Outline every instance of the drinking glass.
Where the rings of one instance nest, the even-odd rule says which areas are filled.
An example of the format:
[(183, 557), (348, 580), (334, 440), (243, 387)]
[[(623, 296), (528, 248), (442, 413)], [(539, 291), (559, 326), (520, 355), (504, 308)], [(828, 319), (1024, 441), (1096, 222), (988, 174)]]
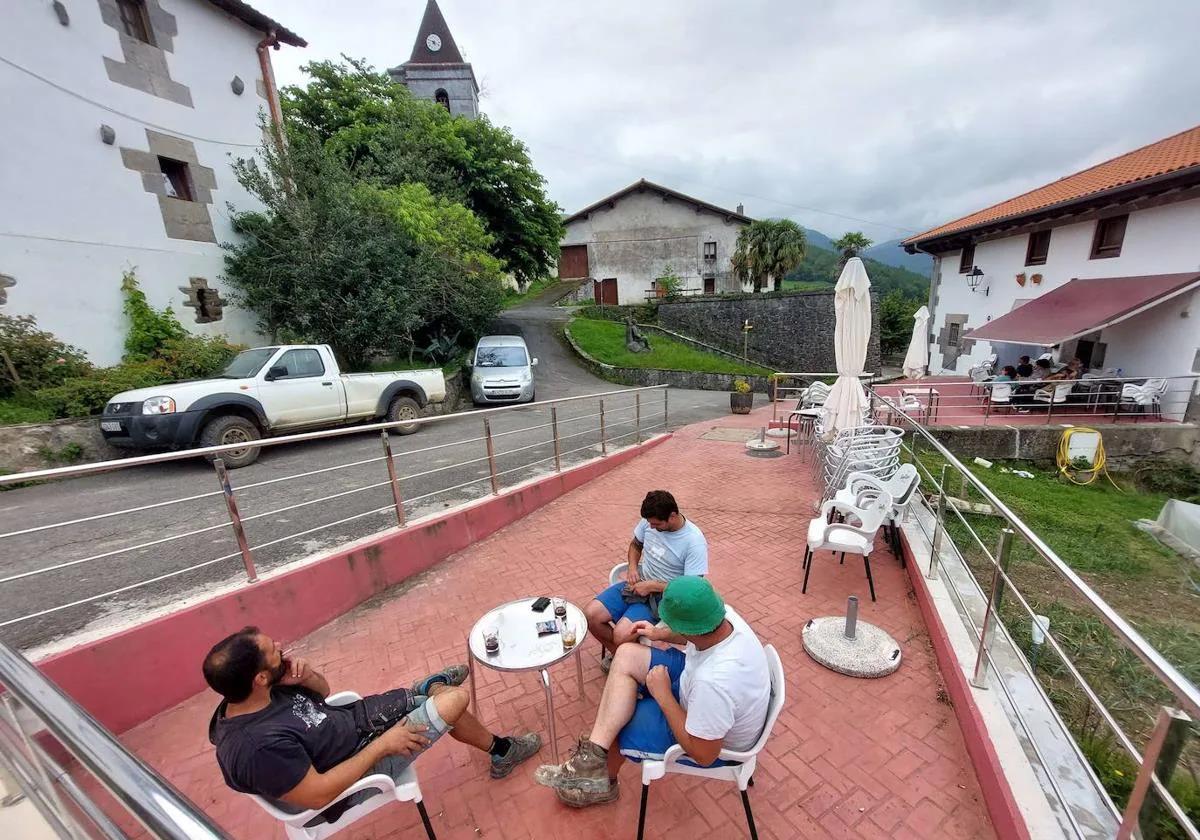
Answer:
[(490, 626), (483, 629), (483, 635), (485, 652), (489, 655), (493, 655), (499, 652), (499, 628), (495, 626)]
[(564, 651), (569, 651), (574, 647), (577, 641), (577, 629), (575, 625), (569, 622), (563, 622), (561, 633), (562, 644)]
[(556, 618), (560, 620), (565, 619), (567, 614), (566, 603), (563, 598), (556, 597), (552, 599), (553, 611)]

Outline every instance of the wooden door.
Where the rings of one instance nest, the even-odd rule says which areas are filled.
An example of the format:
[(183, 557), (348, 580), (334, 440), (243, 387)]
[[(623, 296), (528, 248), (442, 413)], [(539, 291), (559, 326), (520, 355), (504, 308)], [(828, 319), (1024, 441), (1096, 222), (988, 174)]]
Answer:
[(587, 245), (561, 246), (558, 264), (558, 275), (560, 279), (581, 279), (589, 276)]
[(618, 304), (618, 295), (617, 282), (616, 278), (608, 278), (594, 284), (594, 299), (596, 304), (614, 306)]
[(705, 277), (703, 280), (703, 293), (706, 295), (711, 295), (715, 294), (715, 277)]

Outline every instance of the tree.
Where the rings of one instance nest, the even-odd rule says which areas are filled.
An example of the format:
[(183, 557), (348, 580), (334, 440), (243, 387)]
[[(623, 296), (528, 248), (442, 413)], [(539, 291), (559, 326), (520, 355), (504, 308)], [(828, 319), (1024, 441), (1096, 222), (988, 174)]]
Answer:
[(904, 352), (908, 345), (912, 335), (914, 315), (922, 304), (920, 299), (906, 296), (901, 290), (893, 290), (883, 297), (879, 306), (880, 324), (880, 342), (882, 354), (886, 356)]
[(331, 150), (312, 131), (291, 131), (286, 152), (267, 144), (256, 159), (235, 161), (234, 170), (242, 186), (262, 203), (264, 210), (234, 213), (233, 224), (242, 240), (226, 245), (226, 277), (234, 288), (237, 301), (257, 313), (261, 328), (275, 339), (330, 343), (349, 369), (362, 368), (375, 354), (411, 354), (416, 346), (437, 336), (460, 333), (477, 336), (500, 308), (500, 262), (487, 251), (492, 243), (481, 222), (464, 207), (434, 196), (428, 189), (415, 183), (389, 189), (355, 179), (347, 160)]
[(343, 62), (312, 62), (303, 68), (312, 79), (306, 87), (288, 86), (280, 94), (290, 134), (313, 132), (328, 151), (345, 162), (354, 175), (382, 187), (397, 187), (410, 183), (422, 183), (437, 197), (463, 204), (477, 216), (493, 239), (488, 249), (521, 284), (548, 274), (563, 234), (559, 207), (546, 196), (544, 179), (533, 166), (526, 147), (505, 128), (494, 126), (484, 115), (474, 120), (451, 116), (441, 105), (414, 99), (404, 87), (362, 61), (343, 57)]
[(840, 255), (842, 267), (851, 258), (860, 256), (861, 252), (872, 246), (872, 241), (860, 232), (847, 232), (839, 239), (832, 243), (835, 249)]
[(741, 230), (738, 236), (731, 262), (736, 277), (743, 283), (753, 283), (754, 291), (761, 291), (765, 286), (777, 290), (784, 276), (796, 269), (804, 259), (806, 248), (806, 239), (803, 229), (793, 221), (786, 219), (773, 220), (757, 220)]

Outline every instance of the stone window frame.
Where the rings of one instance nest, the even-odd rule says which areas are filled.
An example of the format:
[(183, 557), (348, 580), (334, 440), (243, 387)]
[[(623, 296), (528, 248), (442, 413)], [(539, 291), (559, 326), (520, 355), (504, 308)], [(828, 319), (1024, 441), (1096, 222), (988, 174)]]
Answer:
[[(201, 165), (193, 142), (146, 128), (148, 150), (120, 147), (123, 166), (140, 173), (144, 190), (157, 198), (168, 238), (217, 243), (208, 205), (213, 203), (212, 191), (217, 188), (214, 168)], [(168, 194), (160, 157), (186, 165), (192, 193), (191, 201), (174, 197)]]
[(189, 286), (178, 287), (186, 296), (184, 306), (193, 309), (195, 313), (195, 323), (201, 324), (219, 321), (223, 319), (223, 310), (228, 301), (221, 297), (218, 290), (209, 286), (207, 278), (194, 276), (189, 278)]
[[(937, 336), (937, 344), (942, 353), (942, 368), (954, 369), (959, 356), (970, 355), (976, 341), (968, 338), (962, 337), (969, 317), (966, 313), (952, 313), (945, 315), (942, 327)], [(957, 325), (959, 338), (957, 346), (950, 344), (951, 332), (950, 324)]]
[(97, 0), (102, 22), (117, 32), (124, 61), (119, 61), (103, 55), (104, 65), (109, 79), (115, 83), (130, 87), (190, 108), (193, 104), (190, 88), (171, 78), (165, 54), (173, 52), (174, 39), (178, 34), (176, 17), (161, 7), (160, 0), (141, 0), (145, 23), (150, 36), (148, 42), (128, 33), (118, 0)]

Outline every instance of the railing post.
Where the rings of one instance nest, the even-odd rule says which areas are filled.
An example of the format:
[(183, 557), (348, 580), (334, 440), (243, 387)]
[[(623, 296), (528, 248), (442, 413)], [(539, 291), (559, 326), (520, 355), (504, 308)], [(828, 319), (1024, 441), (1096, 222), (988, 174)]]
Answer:
[(772, 407), (772, 421), (777, 421), (778, 417), (777, 413), (778, 391), (779, 380), (776, 374), (772, 373), (769, 378)]
[(664, 404), (663, 403), (664, 420), (664, 432), (669, 432), (668, 407), (669, 388), (663, 388)]
[(1046, 424), (1049, 425), (1054, 411), (1055, 400), (1057, 393), (1057, 385), (1051, 387), (1050, 398), (1046, 419)]
[[(985, 406), (983, 425), (987, 426), (988, 421), (990, 414), (992, 390), (990, 384), (985, 384), (983, 394)], [(1011, 399), (1011, 386), (1010, 388), (1010, 401)]]
[(641, 439), (640, 425), (641, 417), (640, 392), (635, 392), (635, 443), (640, 445)]
[(973, 674), (970, 682), (975, 688), (987, 689), (988, 659), (987, 655), (995, 625), (998, 620), (998, 614), (1005, 585), (1004, 575), (1007, 571), (1012, 538), (1015, 532), (1005, 527), (1001, 532), (996, 552), (995, 563), (990, 596), (981, 628), (977, 657)]
[(486, 450), (490, 475), (491, 486), (493, 495), (499, 495), (499, 485), (495, 457), (493, 441), (490, 426), (490, 421), (487, 417), (483, 419), (484, 426)]
[(1124, 384), (1121, 380), (1115, 383), (1116, 389), (1114, 397), (1114, 405), (1113, 422), (1116, 423), (1119, 418), (1120, 408)]
[(388, 430), (381, 430), (381, 438), (385, 456), (398, 524), (401, 528), (405, 526), (405, 516), (400, 483), (396, 471), (392, 449), (390, 443), (390, 436)]
[(606, 441), (605, 416), (604, 401), (601, 399), (599, 403), (600, 444), (603, 457), (607, 454)]
[(248, 582), (253, 584), (258, 579), (252, 554), (248, 544), (238, 507), (228, 476), (228, 472), (222, 459), (217, 457), (213, 462), (214, 468), (225, 499), (231, 523), (244, 564)]
[(556, 472), (561, 472), (561, 462), (560, 441), (557, 422), (557, 406), (551, 406), (551, 421), (553, 438), (554, 456), (555, 468)]
[(1147, 802), (1147, 794), (1150, 790), (1152, 773), (1159, 776), (1159, 781), (1166, 787), (1182, 749), (1184, 737), (1191, 722), (1190, 717), (1182, 711), (1163, 706), (1159, 712), (1156, 725), (1148, 744), (1116, 836), (1118, 840), (1128, 840), (1141, 823), (1144, 840), (1151, 840), (1158, 835), (1153, 823), (1156, 807), (1150, 803), (1157, 803), (1157, 797), (1152, 797)]
[(944, 513), (946, 502), (945, 486), (948, 464), (943, 464), (939, 484), (939, 491), (935, 515), (936, 519), (934, 532), (931, 542), (931, 554), (928, 573), (926, 577), (931, 580), (936, 580), (938, 576), (938, 564), (940, 549), (944, 528)]

